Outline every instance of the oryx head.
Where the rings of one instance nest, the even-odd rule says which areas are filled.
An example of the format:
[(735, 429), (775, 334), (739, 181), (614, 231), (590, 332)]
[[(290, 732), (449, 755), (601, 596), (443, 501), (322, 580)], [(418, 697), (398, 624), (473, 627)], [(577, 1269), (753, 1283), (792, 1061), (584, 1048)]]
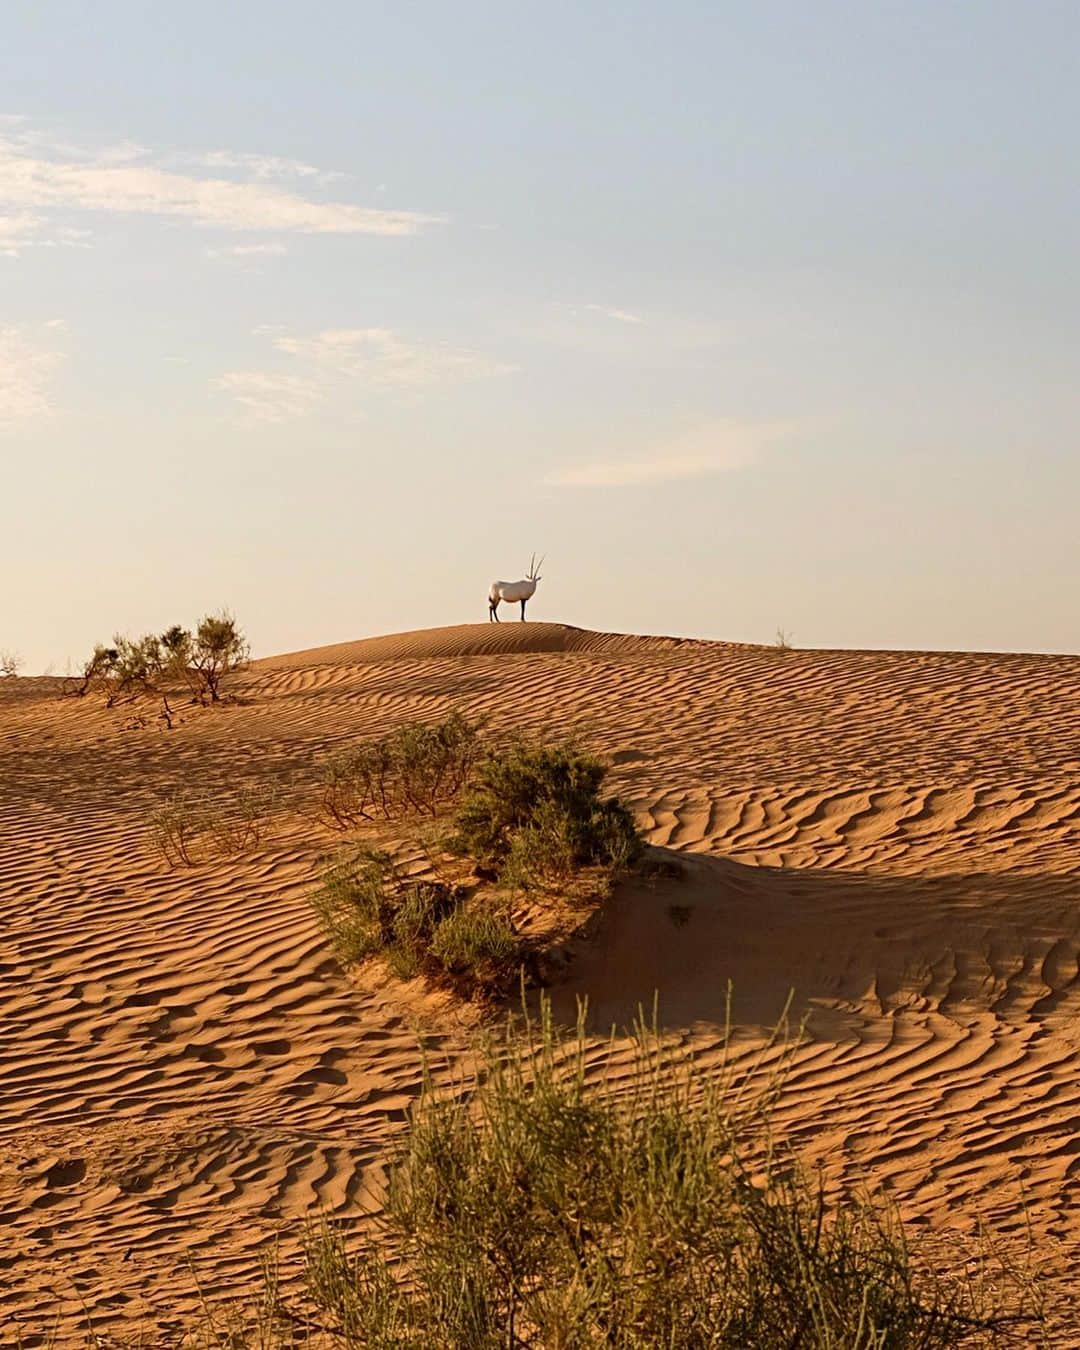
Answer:
[(538, 582), (541, 578), (538, 569), (543, 563), (545, 554), (541, 557), (538, 563), (534, 552), (529, 569), (526, 575), (527, 579), (534, 582)]

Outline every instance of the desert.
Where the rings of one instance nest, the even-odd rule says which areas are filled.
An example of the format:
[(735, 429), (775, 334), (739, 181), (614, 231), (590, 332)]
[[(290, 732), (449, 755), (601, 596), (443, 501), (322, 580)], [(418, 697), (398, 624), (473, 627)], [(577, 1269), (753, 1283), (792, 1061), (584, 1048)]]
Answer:
[[(426, 630), (262, 659), (235, 676), (235, 702), (194, 712), (175, 728), (60, 695), (53, 679), (2, 681), (2, 956), (4, 1281), (0, 1309), (6, 1343), (182, 1343), (203, 1306), (251, 1285), (268, 1242), (294, 1255), (298, 1220), (315, 1210), (360, 1228), (379, 1194), (387, 1158), (421, 1086), (420, 1037), (451, 1065), (469, 1041), (463, 1010), (392, 979), (356, 980), (333, 956), (308, 904), (329, 832), (310, 817), (317, 763), (337, 747), (410, 719), (430, 722), (455, 708), (534, 735), (575, 737), (610, 763), (609, 778), (651, 845), (685, 864), (681, 880), (620, 888), (552, 991), (557, 1014), (586, 993), (593, 1009), (590, 1055), (618, 1054), (605, 1036), (657, 993), (663, 1025), (707, 1064), (724, 1034), (725, 990), (732, 983), (735, 1026), (752, 1039), (774, 1024), (790, 992), (808, 1019), (777, 1109), (785, 1135), (838, 1186), (863, 1179), (888, 1192), (909, 1225), (961, 1246), (986, 1225), (1002, 1242), (1035, 1243), (1040, 1289), (1062, 1345), (1076, 1329), (1076, 1046), (1080, 660), (1070, 657), (899, 652), (801, 651), (716, 642), (611, 635), (536, 622)], [(266, 837), (237, 857), (166, 867), (146, 832), (153, 801), (185, 784), (226, 788), (272, 780), (284, 793)]]
[(644, 0), (566, 4), (8, 0), (0, 45), (0, 1350), (1076, 1350), (1080, 1345), (1080, 189), (1080, 4)]

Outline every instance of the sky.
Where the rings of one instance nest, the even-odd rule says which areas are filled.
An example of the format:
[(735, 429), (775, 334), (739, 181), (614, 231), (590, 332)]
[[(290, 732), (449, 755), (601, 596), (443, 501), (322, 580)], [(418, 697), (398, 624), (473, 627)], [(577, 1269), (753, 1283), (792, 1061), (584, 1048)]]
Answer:
[(27, 673), (76, 667), (97, 641), (231, 609), (261, 655), (420, 627), (486, 620), (489, 581), (523, 576), (533, 551), (547, 556), (530, 617), (596, 628), (770, 642), (781, 627), (797, 647), (1080, 651), (1080, 8), (1073, 3), (791, 2), (320, 3), (7, 0), (0, 68), (0, 648), (20, 653)]

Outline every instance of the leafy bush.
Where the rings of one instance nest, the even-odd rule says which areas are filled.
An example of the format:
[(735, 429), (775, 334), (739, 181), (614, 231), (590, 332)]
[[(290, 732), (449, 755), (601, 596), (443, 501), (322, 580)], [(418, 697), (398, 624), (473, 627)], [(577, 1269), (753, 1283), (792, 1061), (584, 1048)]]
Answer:
[(135, 640), (116, 634), (111, 647), (99, 643), (86, 663), (72, 692), (80, 696), (97, 689), (104, 693), (108, 708), (145, 694), (161, 697), (165, 721), (171, 728), (173, 713), (168, 696), (178, 688), (186, 688), (194, 702), (205, 704), (221, 701), (222, 680), (244, 666), (249, 656), (247, 641), (231, 615), (225, 613), (203, 617), (194, 634), (176, 624), (159, 636), (149, 634)]
[[(769, 1141), (768, 1114), (774, 1083), (757, 1092), (728, 1065), (708, 1073), (688, 1061), (672, 1062), (657, 1033), (640, 1031), (634, 1065), (620, 1065), (617, 1093), (586, 1082), (586, 1038), (560, 1041), (545, 1006), (540, 1024), (529, 1026), (525, 1041), (488, 1042), (472, 1095), (448, 1097), (427, 1086), (390, 1174), (382, 1231), (359, 1256), (350, 1256), (339, 1233), (326, 1224), (307, 1230), (304, 1285), (318, 1325), (346, 1347), (546, 1348), (708, 1350), (842, 1347), (846, 1350), (931, 1350), (984, 1339), (1010, 1319), (989, 1299), (1009, 1281), (964, 1277), (952, 1285), (916, 1270), (895, 1214), (886, 1202), (852, 1199), (828, 1204), (822, 1186)], [(275, 1296), (278, 1326), (312, 1324)]]
[(184, 677), (200, 702), (220, 702), (222, 681), (229, 675), (245, 666), (251, 654), (248, 643), (232, 615), (224, 611), (219, 614), (206, 616), (199, 622), (193, 637), (177, 625), (170, 629), (159, 639), (170, 668)]
[(336, 828), (347, 829), (369, 820), (395, 818), (412, 812), (436, 817), (441, 806), (458, 795), (468, 778), (479, 752), (479, 726), (455, 710), (437, 725), (406, 722), (383, 737), (363, 743), (331, 758), (323, 768), (321, 806), (323, 816)]
[(219, 853), (225, 856), (237, 854), (255, 846), (261, 841), (266, 823), (278, 808), (280, 800), (280, 792), (276, 785), (253, 785), (238, 789), (226, 804), (215, 803), (206, 815), (206, 825)]
[(358, 848), (335, 862), (324, 876), (320, 887), (310, 900), (335, 951), (344, 963), (355, 963), (378, 951), (385, 944), (387, 927), (393, 918), (385, 897), (385, 882), (391, 863), (388, 855), (376, 850)]
[(357, 846), (338, 859), (328, 871), (311, 902), (334, 949), (342, 961), (351, 965), (378, 954), (395, 974), (406, 979), (422, 973), (436, 979), (446, 979), (462, 992), (502, 993), (516, 979), (525, 948), (506, 916), (483, 908), (463, 887), (438, 880), (415, 880), (402, 875), (385, 852)]
[(432, 956), (449, 975), (468, 978), (490, 991), (508, 992), (507, 983), (517, 978), (522, 958), (522, 945), (508, 917), (503, 911), (479, 904), (466, 908), (459, 908), (438, 924), (432, 935), (430, 949)]
[(150, 814), (149, 822), (151, 838), (167, 863), (172, 867), (182, 863), (189, 866), (194, 864), (194, 843), (203, 830), (202, 816), (196, 803), (183, 794), (175, 794), (160, 803)]
[(616, 798), (601, 799), (600, 790), (606, 770), (598, 760), (568, 745), (533, 744), (520, 739), (488, 752), (480, 761), (455, 815), (458, 846), (465, 852), (499, 869), (511, 864), (511, 874), (558, 878), (583, 865), (598, 864), (616, 867), (631, 863), (641, 852), (641, 842), (631, 815)]

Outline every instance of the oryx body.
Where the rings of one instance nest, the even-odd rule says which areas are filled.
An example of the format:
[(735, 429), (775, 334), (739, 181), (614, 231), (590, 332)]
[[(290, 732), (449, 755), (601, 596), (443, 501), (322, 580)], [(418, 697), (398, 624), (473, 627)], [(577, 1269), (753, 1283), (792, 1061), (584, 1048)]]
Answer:
[(515, 581), (494, 581), (489, 590), (489, 621), (499, 622), (497, 608), (500, 602), (521, 603), (521, 620), (525, 622), (525, 608), (527, 601), (534, 595), (539, 579), (538, 568), (543, 562), (543, 557), (538, 564), (534, 553), (526, 579)]

